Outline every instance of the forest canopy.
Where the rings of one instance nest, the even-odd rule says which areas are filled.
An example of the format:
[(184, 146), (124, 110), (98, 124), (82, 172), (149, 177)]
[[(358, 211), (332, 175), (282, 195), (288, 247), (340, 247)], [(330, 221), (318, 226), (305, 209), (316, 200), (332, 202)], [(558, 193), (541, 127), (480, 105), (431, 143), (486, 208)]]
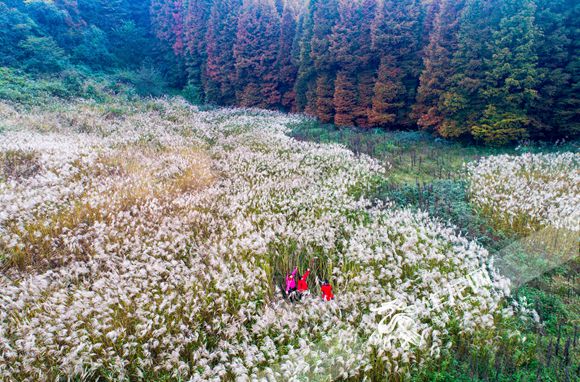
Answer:
[(378, 127), (390, 129), (426, 129), (447, 138), (470, 138), (490, 144), (505, 144), (530, 138), (551, 140), (578, 136), (580, 129), (580, 4), (575, 0), (166, 0), (68, 0), (43, 1), (4, 0), (0, 4), (0, 66), (15, 68), (39, 75), (52, 75), (78, 67), (93, 71), (132, 70), (144, 77), (145, 94), (154, 93), (163, 83), (179, 89), (192, 102), (255, 107), (305, 113), (341, 126)]

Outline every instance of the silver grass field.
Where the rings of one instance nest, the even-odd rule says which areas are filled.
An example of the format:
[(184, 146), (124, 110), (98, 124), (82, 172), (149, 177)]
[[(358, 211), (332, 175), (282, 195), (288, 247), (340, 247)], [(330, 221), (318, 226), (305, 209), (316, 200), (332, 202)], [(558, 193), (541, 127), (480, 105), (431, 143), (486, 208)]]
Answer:
[[(497, 273), (487, 249), (457, 234), (455, 229), (425, 214), (367, 198), (377, 181), (388, 176), (388, 165), (339, 145), (300, 142), (288, 136), (289, 125), (303, 118), (264, 111), (237, 109), (200, 110), (179, 99), (161, 99), (105, 106), (87, 101), (28, 108), (0, 102), (0, 381), (98, 380), (271, 381), (365, 380), (384, 372), (399, 381), (415, 366), (436, 358), (459, 337), (476, 345), (492, 343), (495, 325), (514, 316), (533, 317), (528, 308), (510, 302), (510, 280)], [(500, 223), (526, 231), (531, 223), (578, 231), (580, 207), (579, 154), (497, 156), (467, 165), (474, 202)], [(315, 282), (310, 282), (313, 296), (293, 305), (282, 297), (280, 280), (295, 264), (304, 270), (314, 258), (315, 273), (332, 281), (337, 299), (327, 302), (320, 300)], [(386, 314), (380, 307), (396, 301), (396, 311), (413, 322), (405, 328), (418, 336), (409, 341), (402, 330), (379, 331)], [(448, 286), (465, 284), (475, 272), (484, 276), (458, 293)], [(523, 340), (514, 334), (514, 347)]]

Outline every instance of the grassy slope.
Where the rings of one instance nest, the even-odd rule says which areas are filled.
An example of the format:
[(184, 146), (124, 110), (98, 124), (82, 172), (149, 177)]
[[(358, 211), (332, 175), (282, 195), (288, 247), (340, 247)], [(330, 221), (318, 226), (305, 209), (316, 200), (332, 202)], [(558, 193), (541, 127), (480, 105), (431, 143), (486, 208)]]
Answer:
[[(379, 130), (361, 130), (339, 129), (331, 125), (322, 125), (314, 121), (309, 121), (294, 127), (293, 134), (296, 139), (340, 143), (359, 153), (367, 154), (385, 161), (392, 165), (389, 179), (377, 191), (377, 197), (392, 200), (402, 206), (410, 206), (428, 211), (433, 215), (458, 227), (468, 238), (477, 240), (493, 253), (498, 251), (519, 238), (514, 233), (497, 231), (470, 205), (463, 164), (489, 155), (535, 152), (578, 151), (578, 143), (528, 145), (517, 148), (492, 148), (451, 142), (435, 138), (424, 132), (391, 132)], [(545, 326), (541, 329), (520, 322), (508, 323), (528, 338), (526, 347), (514, 355), (502, 352), (501, 339), (497, 358), (490, 349), (472, 349), (467, 345), (458, 344), (446, 358), (423, 370), (417, 370), (413, 379), (419, 381), (580, 381), (580, 285), (578, 278), (580, 263), (577, 259), (519, 288), (515, 293), (518, 297), (525, 297), (538, 312)]]
[[(381, 184), (376, 197), (393, 200), (400, 205), (409, 205), (429, 211), (433, 215), (457, 225), (467, 237), (478, 240), (491, 251), (496, 251), (514, 240), (508, 233), (495, 231), (470, 207), (463, 170), (463, 163), (483, 156), (526, 151), (551, 151), (577, 149), (574, 144), (556, 147), (552, 145), (540, 146), (527, 146), (518, 151), (513, 148), (500, 149), (463, 145), (433, 138), (428, 134), (420, 132), (393, 132), (338, 129), (332, 126), (310, 122), (295, 126), (294, 135), (297, 139), (342, 143), (354, 151), (367, 154), (393, 164), (388, 183)], [(577, 261), (544, 276), (519, 289), (518, 294), (527, 297), (536, 308), (546, 324), (542, 334), (534, 329), (520, 325), (516, 327), (525, 330), (529, 345), (518, 354), (501, 354), (495, 358), (483, 348), (476, 353), (466, 344), (459, 344), (451, 356), (427, 369), (417, 371), (414, 380), (419, 381), (471, 381), (475, 380), (528, 381), (538, 380), (549, 381), (576, 381), (580, 372), (579, 360), (580, 338), (577, 327), (580, 323), (580, 310), (579, 285), (577, 275), (580, 269)], [(62, 91), (63, 97), (78, 96), (101, 99), (112, 89), (73, 83), (64, 86), (63, 82), (34, 82), (13, 73), (0, 71), (0, 98), (18, 102), (35, 101), (46, 94), (53, 95)], [(568, 357), (566, 361), (566, 343), (570, 339)]]

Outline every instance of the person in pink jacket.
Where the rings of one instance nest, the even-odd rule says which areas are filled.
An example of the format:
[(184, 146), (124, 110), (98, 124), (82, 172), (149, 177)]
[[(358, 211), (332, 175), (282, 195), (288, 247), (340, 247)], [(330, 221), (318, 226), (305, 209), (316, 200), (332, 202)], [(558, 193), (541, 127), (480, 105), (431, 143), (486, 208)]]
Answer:
[(296, 291), (297, 286), (296, 281), (296, 275), (298, 270), (297, 266), (290, 275), (289, 273), (286, 277), (286, 294), (288, 295), (293, 292)]

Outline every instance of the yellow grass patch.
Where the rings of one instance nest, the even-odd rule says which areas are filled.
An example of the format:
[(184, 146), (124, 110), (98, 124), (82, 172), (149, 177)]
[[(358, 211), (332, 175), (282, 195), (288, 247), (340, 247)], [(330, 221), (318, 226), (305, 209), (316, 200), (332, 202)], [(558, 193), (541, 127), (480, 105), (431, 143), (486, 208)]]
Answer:
[[(192, 147), (185, 147), (176, 149), (156, 150), (138, 147), (126, 147), (102, 155), (92, 167), (83, 169), (80, 176), (91, 181), (91, 187), (78, 199), (65, 202), (56, 208), (56, 212), (37, 216), (23, 225), (7, 224), (7, 231), (20, 237), (19, 246), (11, 248), (0, 242), (0, 258), (5, 269), (13, 267), (23, 270), (30, 268), (54, 268), (70, 261), (89, 257), (94, 254), (94, 248), (89, 235), (85, 236), (96, 223), (110, 224), (120, 212), (129, 211), (134, 207), (138, 207), (153, 199), (157, 200), (159, 204), (171, 205), (171, 201), (181, 194), (195, 192), (212, 184), (217, 179), (211, 168), (211, 159), (205, 151)], [(100, 184), (110, 184), (104, 193), (95, 193), (93, 189)], [(72, 243), (65, 243), (67, 234), (74, 232), (79, 239)], [(32, 158), (22, 153), (9, 155), (20, 158), (22, 162), (30, 162)], [(19, 171), (15, 163), (9, 168), (10, 174)], [(92, 203), (96, 194), (105, 205)], [(172, 161), (178, 161), (179, 165), (171, 171)], [(169, 209), (167, 214), (176, 214), (180, 211)]]

